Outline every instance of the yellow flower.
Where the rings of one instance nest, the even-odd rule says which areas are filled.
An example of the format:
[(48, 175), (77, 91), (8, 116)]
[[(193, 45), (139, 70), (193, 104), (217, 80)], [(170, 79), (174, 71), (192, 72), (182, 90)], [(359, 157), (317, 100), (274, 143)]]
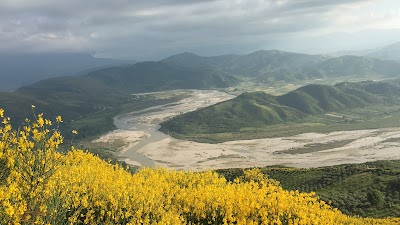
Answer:
[(32, 104), (32, 106), (31, 104), (32, 109), (36, 108), (36, 106)]
[(37, 122), (40, 127), (43, 127), (45, 122), (42, 116), (39, 115)]
[(15, 215), (14, 214), (14, 209), (12, 207), (8, 207), (8, 209), (7, 207), (5, 211), (6, 215), (11, 216)]
[(62, 117), (61, 116), (57, 116), (56, 118), (56, 122), (63, 122), (62, 119)]
[(51, 126), (52, 124), (51, 120), (47, 119), (45, 119), (45, 124)]
[(0, 110), (0, 117), (4, 117), (4, 111), (1, 107)]
[[(39, 114), (36, 121), (16, 131), (12, 128), (8, 119), (0, 127), (0, 158), (7, 159), (7, 167), (10, 171), (5, 184), (0, 184), (0, 224), (19, 224), (29, 220), (36, 224), (52, 224), (54, 220), (64, 224), (75, 224), (79, 222), (87, 225), (104, 224), (224, 224), (368, 224), (384, 225), (400, 224), (400, 218), (376, 219), (347, 216), (323, 202), (313, 193), (304, 193), (297, 191), (288, 191), (282, 188), (278, 182), (267, 177), (258, 169), (245, 171), (243, 176), (230, 183), (213, 171), (199, 172), (191, 172), (144, 168), (133, 174), (118, 165), (112, 165), (89, 153), (77, 150), (72, 145), (70, 151), (66, 153), (57, 152), (58, 145), (62, 143), (62, 136), (57, 129), (52, 130), (40, 126), (43, 122), (49, 127), (52, 123)], [(74, 135), (79, 133), (75, 130), (71, 130)], [(60, 117), (56, 117), (57, 122), (62, 121)]]

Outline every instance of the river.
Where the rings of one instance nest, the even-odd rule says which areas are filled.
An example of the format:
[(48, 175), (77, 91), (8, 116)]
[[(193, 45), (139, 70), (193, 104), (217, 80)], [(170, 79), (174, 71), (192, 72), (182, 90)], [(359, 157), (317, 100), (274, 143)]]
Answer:
[[(114, 118), (114, 123), (119, 129), (103, 136), (107, 139), (122, 138), (127, 143), (121, 151), (119, 158), (130, 165), (150, 167), (158, 166), (176, 169), (191, 170), (200, 170), (224, 168), (232, 168), (277, 165), (283, 165), (303, 168), (325, 166), (347, 163), (360, 163), (368, 161), (391, 159), (400, 159), (400, 143), (391, 141), (400, 138), (400, 128), (391, 128), (367, 130), (339, 131), (328, 133), (306, 133), (288, 137), (283, 137), (233, 141), (216, 144), (200, 143), (176, 139), (158, 131), (160, 122), (179, 114), (191, 111), (201, 107), (205, 107), (235, 97), (222, 92), (206, 90), (191, 90), (191, 96), (175, 103), (157, 106), (120, 115)], [(293, 154), (287, 153), (296, 149), (303, 149), (309, 146), (325, 146), (334, 143), (345, 143), (341, 145), (333, 145), (332, 149), (323, 149), (302, 154)]]
[(142, 166), (149, 167), (154, 167), (155, 163), (149, 158), (137, 152), (141, 149), (151, 143), (157, 142), (171, 137), (159, 131), (160, 123), (165, 120), (179, 114), (195, 110), (202, 107), (206, 107), (217, 103), (231, 99), (236, 96), (226, 94), (226, 93), (214, 90), (190, 90), (191, 96), (174, 103), (156, 106), (139, 111), (135, 111), (117, 116), (114, 119), (114, 124), (119, 130), (130, 131), (142, 131), (146, 132), (147, 136), (131, 147), (124, 150), (119, 156), (119, 158), (136, 162)]

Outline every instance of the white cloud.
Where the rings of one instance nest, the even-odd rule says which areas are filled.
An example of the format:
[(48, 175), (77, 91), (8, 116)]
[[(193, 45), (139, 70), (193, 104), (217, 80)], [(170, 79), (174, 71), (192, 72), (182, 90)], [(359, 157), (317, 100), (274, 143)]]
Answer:
[(341, 32), (351, 33), (368, 29), (384, 28), (389, 29), (400, 27), (399, 10), (400, 2), (393, 0), (339, 0), (335, 1), (317, 0), (250, 0), (243, 1), (235, 0), (202, 1), (168, 0), (147, 1), (115, 0), (71, 0), (67, 1), (41, 0), (2, 0), (0, 6), (0, 51), (91, 51), (103, 56), (145, 58), (158, 58), (182, 51), (194, 51), (203, 54), (237, 53), (265, 48), (286, 48), (287, 50), (313, 47), (309, 40), (318, 36)]

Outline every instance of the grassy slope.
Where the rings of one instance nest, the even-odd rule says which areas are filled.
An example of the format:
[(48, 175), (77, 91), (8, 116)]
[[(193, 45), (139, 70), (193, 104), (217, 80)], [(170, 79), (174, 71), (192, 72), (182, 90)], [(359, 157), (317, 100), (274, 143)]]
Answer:
[(101, 80), (106, 83), (110, 87), (114, 89), (121, 89), (132, 93), (179, 89), (183, 88), (188, 89), (222, 88), (237, 84), (239, 80), (235, 77), (227, 73), (214, 71), (210, 68), (206, 67), (198, 68), (185, 68), (161, 62), (143, 62), (127, 67), (115, 67), (96, 71), (87, 75), (89, 77)]
[(257, 93), (246, 93), (232, 100), (219, 103), (211, 107), (209, 107), (177, 117), (177, 122), (170, 125), (174, 127), (173, 131), (178, 133), (205, 132), (216, 133), (228, 130), (239, 131), (241, 127), (248, 126), (259, 126), (261, 120), (264, 125), (278, 123), (290, 118), (292, 119), (304, 117), (305, 115), (297, 110), (289, 108), (280, 107), (274, 97), (261, 92)]
[[(116, 102), (119, 98), (120, 102), (113, 104), (106, 104), (107, 102), (98, 105), (98, 108), (89, 108), (85, 111), (84, 104), (96, 106), (96, 98), (90, 99), (91, 98), (74, 99), (74, 103), (69, 99), (66, 105), (55, 103), (49, 103), (35, 100), (35, 98), (31, 98), (24, 96), (18, 96), (17, 100), (14, 94), (13, 98), (9, 98), (5, 95), (0, 95), (0, 103), (10, 101), (10, 106), (15, 108), (7, 108), (5, 115), (13, 118), (28, 118), (33, 119), (33, 113), (31, 109), (31, 104), (36, 105), (35, 112), (40, 113), (44, 112), (45, 116), (51, 119), (58, 115), (62, 115), (64, 122), (60, 125), (60, 129), (66, 139), (64, 143), (68, 143), (64, 147), (68, 148), (72, 137), (71, 130), (76, 130), (80, 133), (74, 137), (73, 144), (94, 153), (104, 159), (110, 159), (116, 163), (115, 149), (104, 147), (96, 148), (89, 144), (92, 139), (100, 135), (116, 128), (113, 123), (113, 117), (120, 114), (133, 111), (141, 110), (150, 107), (175, 102), (187, 96), (187, 94), (183, 93), (164, 98), (159, 98), (152, 96), (143, 96), (140, 98), (133, 98), (129, 95), (122, 95), (114, 99)], [(21, 113), (17, 117), (11, 113), (14, 110)], [(13, 123), (14, 127), (18, 127), (25, 123), (21, 122), (19, 123)], [(77, 105), (76, 108), (71, 106), (73, 103)], [(2, 101), (1, 97), (4, 97), (4, 101)]]
[[(361, 164), (350, 164), (308, 169), (300, 169), (275, 166), (262, 168), (263, 173), (267, 174), (271, 178), (278, 180), (285, 189), (296, 190), (307, 192), (314, 191), (326, 202), (331, 202), (332, 206), (336, 207), (346, 214), (375, 217), (396, 217), (400, 216), (400, 161), (378, 161)], [(231, 180), (243, 174), (243, 169), (227, 169), (217, 171), (228, 179)]]
[[(292, 107), (298, 110), (308, 114), (320, 114), (329, 111), (336, 111), (344, 108), (355, 107), (360, 107), (365, 105), (368, 103), (374, 103), (373, 98), (368, 98), (369, 95), (362, 95), (365, 100), (367, 97), (367, 101), (362, 100), (362, 99), (355, 95), (349, 94), (345, 90), (331, 86), (323, 85), (307, 85), (296, 90), (281, 96), (278, 96), (279, 103), (283, 105)], [(358, 89), (351, 89), (356, 91)]]
[(18, 124), (27, 116), (31, 114), (30, 106), (33, 104), (37, 106), (40, 112), (44, 112), (47, 116), (52, 117), (59, 114), (63, 115), (66, 121), (78, 120), (83, 117), (97, 114), (103, 111), (109, 111), (116, 112), (125, 105), (133, 105), (138, 102), (131, 97), (131, 93), (165, 90), (183, 88), (194, 88), (198, 89), (226, 87), (237, 83), (238, 79), (227, 74), (220, 74), (206, 69), (198, 70), (185, 69), (160, 62), (143, 62), (131, 66), (107, 68), (92, 72), (87, 75), (78, 77), (63, 77), (44, 80), (11, 93), (0, 93), (0, 107), (5, 109), (9, 114), (14, 116), (14, 121)]
[[(161, 62), (145, 62), (129, 66), (107, 68), (91, 72), (85, 76), (52, 78), (40, 81), (32, 85), (24, 87), (12, 93), (0, 93), (0, 107), (6, 111), (7, 115), (11, 115), (15, 127), (23, 125), (25, 118), (32, 118), (31, 105), (35, 105), (37, 113), (43, 113), (49, 118), (53, 118), (58, 115), (63, 115), (64, 123), (61, 129), (67, 139), (71, 139), (71, 130), (76, 129), (80, 133), (74, 140), (92, 138), (108, 131), (115, 129), (112, 118), (117, 115), (127, 111), (139, 110), (144, 108), (176, 101), (184, 97), (184, 95), (176, 96), (165, 99), (157, 99), (149, 97), (139, 98), (133, 98), (132, 93), (177, 89), (204, 89), (225, 87), (236, 84), (239, 80), (230, 74), (217, 72), (207, 68), (192, 69), (171, 65)], [(102, 150), (102, 154), (108, 152)], [(106, 158), (109, 154), (104, 154)]]
[[(398, 113), (400, 90), (399, 85), (383, 82), (359, 82), (357, 83), (342, 83), (334, 86), (322, 85), (308, 85), (278, 97), (273, 96), (259, 92), (243, 94), (231, 100), (186, 114), (180, 115), (161, 124), (161, 131), (169, 133), (179, 138), (185, 138), (200, 141), (224, 141), (234, 139), (243, 139), (282, 136), (282, 131), (300, 133), (304, 131), (322, 131), (344, 130), (370, 127), (367, 122), (373, 121), (373, 117), (383, 120), (382, 115)], [(335, 112), (341, 114), (335, 118), (323, 115), (328, 112)], [(245, 132), (260, 133), (259, 136), (249, 135)], [(301, 124), (302, 131), (298, 129), (297, 124)]]

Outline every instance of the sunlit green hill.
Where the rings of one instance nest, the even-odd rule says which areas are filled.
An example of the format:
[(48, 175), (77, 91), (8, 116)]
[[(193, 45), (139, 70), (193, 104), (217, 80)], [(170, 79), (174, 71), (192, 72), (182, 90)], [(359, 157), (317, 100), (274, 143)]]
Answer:
[[(336, 112), (369, 106), (368, 107), (383, 105), (400, 105), (400, 87), (396, 83), (365, 81), (367, 82), (349, 83), (341, 83), (333, 86), (310, 84), (280, 96), (274, 96), (259, 92), (245, 93), (231, 100), (178, 116), (161, 124), (161, 130), (174, 135), (179, 134), (189, 135), (231, 132), (238, 132), (247, 128), (262, 127), (289, 122), (294, 122), (307, 117), (309, 121), (313, 121), (312, 117), (318, 115), (330, 112)], [(314, 118), (314, 121), (323, 121), (320, 119)]]
[[(129, 109), (148, 106), (149, 104), (132, 99), (131, 94), (135, 93), (181, 89), (222, 89), (236, 86), (244, 81), (255, 84), (272, 85), (277, 81), (285, 83), (304, 82), (316, 78), (322, 79), (336, 77), (341, 80), (340, 76), (359, 78), (365, 76), (375, 76), (381, 78), (396, 77), (400, 67), (400, 63), (362, 57), (348, 56), (333, 58), (320, 55), (309, 55), (273, 50), (267, 51), (263, 50), (244, 55), (228, 55), (205, 57), (189, 53), (178, 54), (157, 62), (143, 62), (127, 66), (116, 66), (92, 71), (83, 76), (61, 77), (43, 80), (31, 85), (23, 87), (11, 93), (0, 93), (0, 106), (12, 114), (15, 122), (21, 122), (26, 116), (31, 104), (36, 105), (48, 115), (62, 114), (68, 122), (88, 117), (89, 124), (99, 123), (106, 124), (106, 128), (100, 131), (112, 129), (111, 118), (121, 112), (121, 108)], [(250, 101), (240, 101), (240, 98), (234, 102), (221, 104), (217, 110), (204, 114), (213, 116), (208, 120), (190, 113), (196, 119), (184, 123), (198, 127), (202, 132), (208, 130), (213, 132), (227, 130), (237, 130), (244, 126), (276, 124), (303, 118), (305, 114), (316, 114), (326, 111), (356, 106), (362, 106), (382, 99), (376, 99), (377, 90), (384, 90), (388, 93), (396, 93), (396, 87), (381, 88), (375, 87), (375, 92), (368, 91), (373, 87), (357, 88), (341, 88), (341, 93), (336, 93), (339, 87), (325, 88), (318, 94), (313, 94), (312, 85), (283, 96), (277, 97), (270, 96), (265, 98), (256, 97), (248, 94), (241, 97)], [(186, 128), (180, 127), (180, 133), (192, 128), (185, 124)], [(88, 132), (94, 130), (89, 127), (84, 127)], [(201, 119), (205, 124), (196, 124)], [(219, 111), (224, 111), (224, 115), (218, 115)], [(389, 103), (394, 99), (385, 99)], [(176, 123), (173, 129), (178, 129)], [(301, 107), (295, 105), (300, 103)], [(93, 115), (98, 118), (93, 119)]]

